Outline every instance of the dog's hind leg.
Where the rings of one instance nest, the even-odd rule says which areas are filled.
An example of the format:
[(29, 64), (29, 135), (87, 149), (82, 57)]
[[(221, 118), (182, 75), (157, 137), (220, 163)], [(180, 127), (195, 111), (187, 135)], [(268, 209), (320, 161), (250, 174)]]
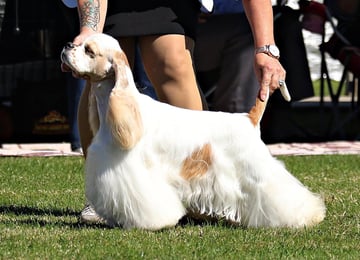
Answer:
[(256, 182), (248, 185), (250, 191), (246, 217), (246, 226), (261, 226), (276, 227), (280, 226), (291, 227), (298, 227), (311, 226), (320, 222), (324, 219), (326, 210), (323, 199), (318, 195), (313, 193), (298, 180), (287, 171), (282, 163), (273, 158), (264, 158), (260, 166), (253, 167), (254, 174), (256, 178)]

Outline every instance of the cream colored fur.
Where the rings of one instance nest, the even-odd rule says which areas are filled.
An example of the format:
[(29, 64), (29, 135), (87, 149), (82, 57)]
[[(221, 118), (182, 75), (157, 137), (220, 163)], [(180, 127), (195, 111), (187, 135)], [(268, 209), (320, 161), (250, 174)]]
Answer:
[(91, 86), (91, 93), (97, 102), (90, 102), (90, 119), (95, 136), (88, 150), (86, 161), (86, 196), (97, 212), (109, 225), (154, 230), (174, 226), (186, 214), (207, 218), (224, 219), (234, 224), (250, 227), (301, 227), (315, 225), (325, 218), (325, 207), (322, 197), (311, 192), (292, 175), (288, 172), (283, 164), (272, 156), (260, 137), (258, 125), (266, 104), (258, 101), (256, 107), (249, 113), (234, 114), (218, 112), (194, 111), (174, 107), (154, 100), (138, 92), (125, 56), (116, 40), (104, 34), (96, 34), (87, 39), (82, 45), (63, 49), (62, 60), (78, 75), (89, 79)]

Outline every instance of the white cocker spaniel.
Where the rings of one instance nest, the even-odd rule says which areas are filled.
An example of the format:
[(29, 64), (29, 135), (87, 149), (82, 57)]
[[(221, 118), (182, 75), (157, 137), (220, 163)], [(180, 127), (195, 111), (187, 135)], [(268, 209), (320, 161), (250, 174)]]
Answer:
[(125, 55), (116, 39), (104, 34), (95, 34), (87, 38), (80, 47), (72, 44), (65, 46), (61, 55), (62, 61), (78, 75), (87, 79), (91, 87), (89, 113), (90, 124), (94, 135), (92, 142), (87, 151), (86, 166), (86, 197), (99, 215), (111, 226), (117, 226), (155, 230), (176, 225), (183, 216), (188, 215), (200, 218), (223, 219), (233, 224), (248, 227), (296, 227), (311, 226), (324, 220), (326, 210), (322, 197), (311, 192), (292, 175), (288, 172), (282, 163), (273, 157), (260, 137), (259, 123), (267, 102), (257, 101), (250, 113), (232, 113), (187, 110), (156, 101), (137, 90)]

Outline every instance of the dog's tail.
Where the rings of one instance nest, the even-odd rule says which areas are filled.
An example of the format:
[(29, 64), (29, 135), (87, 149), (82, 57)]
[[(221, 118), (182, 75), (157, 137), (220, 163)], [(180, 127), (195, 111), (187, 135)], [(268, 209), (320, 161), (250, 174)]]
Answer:
[(259, 96), (258, 98), (257, 96), (255, 104), (250, 111), (248, 115), (254, 127), (257, 127), (260, 123), (262, 117), (266, 108), (268, 98), (264, 101), (260, 100)]
[[(260, 99), (258, 96), (256, 99), (255, 105), (253, 106), (248, 115), (254, 127), (258, 127), (266, 108), (267, 103), (269, 98), (269, 89), (265, 101), (260, 100)], [(280, 89), (281, 93), (285, 100), (289, 102), (291, 101), (291, 97), (288, 90), (286, 85), (284, 85), (280, 87)]]

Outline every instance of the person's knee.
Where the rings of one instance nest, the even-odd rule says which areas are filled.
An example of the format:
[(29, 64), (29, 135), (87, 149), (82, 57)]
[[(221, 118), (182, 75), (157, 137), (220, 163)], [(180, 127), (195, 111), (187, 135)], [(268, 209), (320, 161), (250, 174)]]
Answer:
[(163, 66), (163, 72), (167, 77), (177, 79), (184, 79), (188, 77), (189, 73), (194, 73), (193, 71), (193, 67), (190, 55), (186, 50), (182, 50), (178, 51), (172, 51), (166, 54), (165, 58), (163, 61), (162, 68)]

